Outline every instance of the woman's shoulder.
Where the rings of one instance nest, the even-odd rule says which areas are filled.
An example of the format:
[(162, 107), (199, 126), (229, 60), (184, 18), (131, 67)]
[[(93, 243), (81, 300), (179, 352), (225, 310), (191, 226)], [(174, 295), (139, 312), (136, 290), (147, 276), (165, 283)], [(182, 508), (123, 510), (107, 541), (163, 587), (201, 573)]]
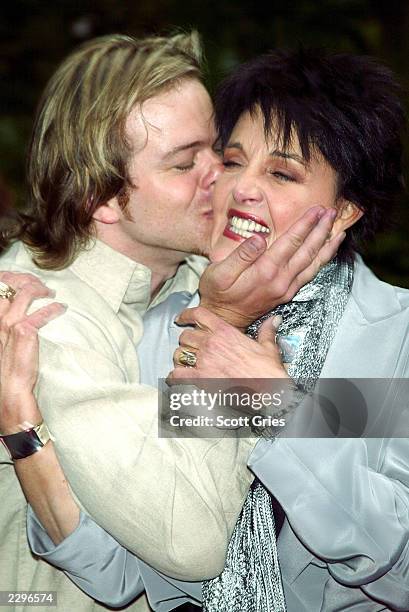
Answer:
[(376, 276), (364, 262), (360, 256), (356, 255), (354, 266), (354, 278), (352, 290), (352, 297), (359, 307), (365, 319), (371, 322), (394, 316), (401, 316), (409, 320), (409, 289), (404, 288), (392, 285), (381, 280)]

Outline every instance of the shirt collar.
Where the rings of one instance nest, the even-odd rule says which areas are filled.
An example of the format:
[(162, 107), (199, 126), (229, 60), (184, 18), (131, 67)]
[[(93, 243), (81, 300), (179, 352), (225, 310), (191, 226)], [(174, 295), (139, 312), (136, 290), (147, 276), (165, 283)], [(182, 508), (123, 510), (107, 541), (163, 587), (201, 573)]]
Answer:
[(149, 308), (153, 307), (168, 297), (171, 293), (180, 292), (186, 292), (193, 294), (197, 291), (200, 277), (209, 263), (207, 259), (203, 257), (194, 255), (190, 255), (186, 259), (178, 268), (175, 276), (167, 280), (161, 289), (149, 305)]
[(118, 313), (122, 303), (131, 304), (143, 315), (147, 308), (154, 306), (164, 300), (171, 293), (178, 291), (188, 291), (193, 294), (196, 290), (200, 276), (208, 262), (204, 257), (190, 256), (179, 267), (174, 277), (168, 279), (150, 304), (151, 290), (151, 273), (150, 269), (120, 253), (96, 238), (87, 249), (81, 251), (71, 266), (73, 273), (95, 290), (108, 302), (114, 311)]
[(151, 272), (147, 267), (131, 259), (110, 247), (101, 241), (96, 239), (88, 248), (81, 251), (71, 266), (72, 271), (83, 281), (99, 293), (110, 305), (114, 311), (118, 312), (122, 302), (140, 304), (146, 308), (150, 298)]

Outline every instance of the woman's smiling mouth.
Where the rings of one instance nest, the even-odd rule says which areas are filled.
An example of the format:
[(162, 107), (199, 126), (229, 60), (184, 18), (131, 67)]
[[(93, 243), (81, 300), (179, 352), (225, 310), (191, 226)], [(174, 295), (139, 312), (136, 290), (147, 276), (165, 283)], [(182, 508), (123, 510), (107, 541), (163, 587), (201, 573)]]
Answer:
[(248, 238), (257, 233), (268, 235), (270, 230), (265, 221), (252, 214), (234, 209), (230, 209), (228, 215), (228, 223), (222, 235), (237, 241)]

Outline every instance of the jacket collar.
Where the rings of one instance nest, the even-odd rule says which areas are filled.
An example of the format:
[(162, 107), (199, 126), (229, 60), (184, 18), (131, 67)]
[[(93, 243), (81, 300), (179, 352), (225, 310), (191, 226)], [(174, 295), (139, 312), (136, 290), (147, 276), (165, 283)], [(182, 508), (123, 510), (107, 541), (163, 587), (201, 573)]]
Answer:
[(403, 307), (398, 297), (396, 287), (379, 280), (364, 263), (361, 257), (356, 254), (354, 272), (354, 278), (351, 295), (366, 322), (370, 323), (374, 323), (390, 317), (402, 311)]

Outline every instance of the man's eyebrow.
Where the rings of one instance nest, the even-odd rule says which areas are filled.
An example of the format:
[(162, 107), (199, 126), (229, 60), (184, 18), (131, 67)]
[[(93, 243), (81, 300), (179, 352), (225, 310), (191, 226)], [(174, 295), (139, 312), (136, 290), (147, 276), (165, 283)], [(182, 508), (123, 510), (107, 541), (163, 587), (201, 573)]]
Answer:
[(169, 151), (163, 156), (163, 160), (167, 160), (172, 157), (178, 153), (191, 149), (200, 147), (205, 145), (204, 141), (196, 140), (198, 141), (195, 141), (179, 145), (179, 146), (175, 147)]
[(284, 151), (278, 150), (274, 150), (270, 152), (270, 156), (275, 157), (279, 157), (285, 159), (290, 159), (295, 161), (305, 166), (307, 165), (305, 159), (301, 156), (294, 153), (289, 153)]

